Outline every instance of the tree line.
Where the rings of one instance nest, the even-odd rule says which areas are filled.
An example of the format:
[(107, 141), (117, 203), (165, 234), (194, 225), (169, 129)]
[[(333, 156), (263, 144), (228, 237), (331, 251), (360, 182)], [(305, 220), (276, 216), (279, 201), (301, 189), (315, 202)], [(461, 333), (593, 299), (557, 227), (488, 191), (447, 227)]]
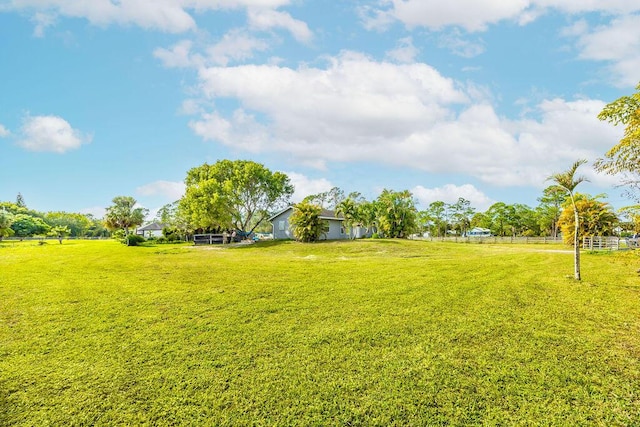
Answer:
[[(617, 215), (601, 195), (592, 196), (574, 191), (583, 178), (575, 179), (574, 174), (582, 162), (576, 162), (572, 170), (549, 177), (554, 183), (543, 191), (536, 207), (498, 202), (481, 212), (472, 207), (470, 201), (460, 197), (453, 203), (434, 201), (420, 211), (412, 194), (407, 190), (397, 191), (386, 189), (374, 200), (366, 200), (358, 191), (346, 194), (339, 188), (308, 196), (296, 206), (291, 220), (299, 240), (310, 241), (317, 240), (326, 228), (318, 218), (323, 209), (330, 209), (342, 217), (345, 228), (352, 237), (355, 227), (361, 227), (377, 237), (398, 238), (427, 233), (431, 236), (464, 235), (473, 227), (488, 229), (495, 236), (557, 236), (561, 233), (566, 242), (577, 245), (581, 235), (597, 236), (640, 232), (640, 205), (625, 207)], [(261, 164), (247, 160), (222, 160), (210, 165), (206, 163), (188, 171), (185, 179), (186, 191), (182, 199), (161, 207), (155, 220), (166, 225), (164, 232), (167, 239), (180, 239), (195, 233), (211, 233), (234, 230), (244, 237), (258, 231), (270, 230), (269, 217), (290, 204), (294, 189), (288, 176), (281, 172), (273, 172)], [(115, 197), (101, 220), (90, 215), (62, 212), (41, 213), (28, 209), (19, 193), (15, 203), (0, 202), (0, 238), (10, 236), (25, 237), (35, 235), (103, 236), (113, 233), (127, 237), (131, 229), (143, 223), (149, 211), (138, 206), (132, 197), (124, 196)], [(640, 185), (640, 98), (640, 84), (635, 94), (621, 98), (607, 105), (599, 115), (599, 119), (626, 126), (624, 138), (596, 163), (597, 170), (611, 174), (623, 174), (630, 196), (639, 202), (636, 191)]]
[(41, 212), (28, 208), (21, 193), (18, 193), (15, 202), (0, 202), (0, 240), (5, 237), (16, 237), (20, 239), (33, 236), (53, 236), (58, 238), (61, 243), (63, 237), (106, 237), (111, 234), (104, 223), (102, 218), (96, 218), (90, 214), (73, 213), (61, 211)]

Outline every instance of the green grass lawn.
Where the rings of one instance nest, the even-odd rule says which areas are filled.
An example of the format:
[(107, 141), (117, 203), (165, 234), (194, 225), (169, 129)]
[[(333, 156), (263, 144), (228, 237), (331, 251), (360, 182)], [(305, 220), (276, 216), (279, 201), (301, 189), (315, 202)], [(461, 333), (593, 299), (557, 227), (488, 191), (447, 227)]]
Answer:
[(268, 243), (232, 248), (159, 245), (129, 248), (112, 241), (66, 241), (62, 244), (0, 243), (0, 425), (457, 425), (640, 425), (640, 290), (638, 253), (583, 254), (583, 282), (572, 281), (573, 257), (554, 246), (483, 245), (406, 241), (371, 240), (312, 244)]

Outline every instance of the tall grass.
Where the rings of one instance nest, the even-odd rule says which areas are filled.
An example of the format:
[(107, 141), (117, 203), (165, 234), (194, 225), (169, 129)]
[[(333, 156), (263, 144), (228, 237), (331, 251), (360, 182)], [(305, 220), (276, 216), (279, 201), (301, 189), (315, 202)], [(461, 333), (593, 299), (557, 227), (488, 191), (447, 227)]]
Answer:
[(0, 425), (607, 425), (640, 425), (640, 286), (636, 273), (638, 258), (634, 252), (583, 255), (583, 282), (571, 281), (572, 255), (544, 246), (472, 245), (432, 242), (372, 240), (310, 244), (275, 242), (235, 248), (174, 246), (126, 247), (114, 242), (67, 242), (59, 244), (12, 243), (0, 247)]

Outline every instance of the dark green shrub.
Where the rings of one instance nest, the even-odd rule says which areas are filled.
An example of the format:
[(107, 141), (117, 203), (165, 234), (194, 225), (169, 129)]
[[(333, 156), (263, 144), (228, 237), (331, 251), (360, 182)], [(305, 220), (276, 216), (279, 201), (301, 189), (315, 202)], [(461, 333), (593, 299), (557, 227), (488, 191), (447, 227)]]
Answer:
[(122, 242), (128, 246), (137, 246), (142, 243), (146, 241), (144, 237), (139, 235), (133, 234), (128, 234)]

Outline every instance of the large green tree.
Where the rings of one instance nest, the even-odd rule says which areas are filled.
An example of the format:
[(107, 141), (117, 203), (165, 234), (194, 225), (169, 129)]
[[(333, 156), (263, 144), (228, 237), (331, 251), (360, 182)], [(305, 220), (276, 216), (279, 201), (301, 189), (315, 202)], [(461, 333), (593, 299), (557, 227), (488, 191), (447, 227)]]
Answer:
[(106, 227), (111, 230), (123, 230), (126, 237), (128, 235), (131, 228), (142, 224), (148, 212), (147, 209), (140, 207), (136, 207), (137, 202), (133, 197), (127, 196), (117, 196), (112, 201), (112, 205), (106, 209), (104, 220)]
[(26, 214), (18, 214), (13, 216), (11, 226), (16, 236), (21, 238), (39, 235), (46, 235), (50, 229), (50, 227), (42, 218)]
[(57, 227), (68, 228), (68, 234), (74, 237), (81, 237), (87, 234), (92, 225), (92, 220), (86, 215), (78, 213), (60, 212), (47, 212), (44, 216), (44, 220), (53, 228)]
[(287, 205), (294, 190), (287, 175), (280, 172), (273, 172), (261, 164), (252, 161), (240, 160), (221, 160), (212, 165), (204, 164), (188, 171), (185, 181), (186, 191), (180, 202), (180, 207), (184, 213), (185, 218), (194, 229), (224, 229), (235, 228), (248, 235), (275, 211), (281, 209)]
[(623, 178), (622, 184), (628, 186), (631, 190), (629, 194), (636, 199), (640, 199), (637, 192), (640, 188), (640, 83), (636, 88), (636, 92), (629, 96), (624, 96), (606, 105), (598, 116), (599, 119), (617, 125), (624, 125), (624, 137), (606, 153), (604, 158), (599, 160), (595, 164), (596, 169), (611, 175), (620, 174)]
[(580, 226), (579, 211), (576, 205), (576, 200), (574, 196), (575, 188), (581, 183), (588, 180), (583, 176), (576, 176), (576, 172), (580, 166), (586, 163), (586, 160), (578, 160), (566, 171), (554, 174), (547, 179), (552, 180), (555, 184), (564, 189), (567, 195), (569, 196), (574, 213), (574, 238), (573, 242), (574, 246), (574, 278), (577, 280), (581, 280), (580, 262)]

